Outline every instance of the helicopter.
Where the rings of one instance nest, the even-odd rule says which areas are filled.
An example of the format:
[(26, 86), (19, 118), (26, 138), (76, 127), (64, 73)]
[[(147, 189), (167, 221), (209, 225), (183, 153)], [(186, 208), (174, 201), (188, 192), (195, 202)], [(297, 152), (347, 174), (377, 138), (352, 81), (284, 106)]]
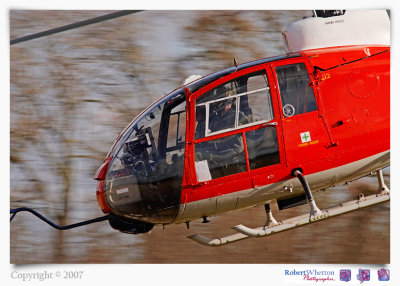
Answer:
[[(205, 76), (192, 75), (185, 80), (182, 85), (141, 112), (120, 134), (95, 175), (97, 182), (96, 198), (102, 211), (108, 215), (111, 227), (125, 233), (136, 234), (149, 232), (156, 225), (185, 223), (188, 228), (191, 221), (201, 219), (207, 224), (209, 217), (245, 208), (264, 205), (266, 213), (266, 224), (256, 229), (240, 225), (233, 227), (235, 234), (218, 238), (209, 238), (199, 234), (188, 236), (193, 240), (206, 246), (219, 246), (246, 238), (264, 236), (301, 226), (365, 207), (390, 200), (390, 192), (383, 180), (382, 169), (390, 165), (390, 20), (386, 11), (316, 10), (312, 16), (288, 24), (281, 30), (286, 54), (240, 64), (234, 58), (234, 66)], [(360, 194), (358, 199), (323, 210), (318, 207), (312, 193), (316, 191), (355, 180), (376, 172), (379, 185), (376, 195), (364, 196)], [(277, 203), (279, 210), (309, 204), (310, 213), (278, 222), (271, 213), (271, 203)]]
[[(204, 224), (211, 217), (254, 206), (265, 206), (266, 224), (257, 228), (250, 228), (243, 225), (234, 226), (235, 234), (213, 239), (196, 233), (187, 237), (205, 246), (219, 246), (248, 238), (265, 236), (324, 220), (339, 215), (390, 200), (390, 190), (384, 183), (382, 169), (390, 165), (390, 20), (386, 10), (313, 10), (313, 16), (290, 23), (283, 28), (282, 33), (285, 54), (239, 64), (235, 58), (233, 66), (205, 76), (193, 75), (186, 78), (180, 86), (142, 111), (119, 135), (94, 176), (97, 182), (96, 195), (98, 204), (105, 216), (66, 226), (58, 226), (31, 208), (11, 209), (11, 221), (19, 211), (28, 211), (58, 229), (68, 229), (101, 221), (108, 221), (111, 227), (124, 233), (133, 234), (149, 233), (156, 225), (185, 224), (189, 229), (190, 221), (201, 219)], [(360, 194), (358, 199), (325, 209), (319, 208), (312, 193), (341, 184), (346, 184), (376, 172), (378, 183), (376, 195), (366, 196)], [(280, 221), (272, 215), (271, 206), (274, 202), (280, 211), (308, 203), (309, 213)], [(78, 24), (85, 25), (106, 19), (138, 12), (134, 11), (123, 11)], [(70, 25), (41, 35), (68, 29)], [(30, 39), (26, 37), (10, 42), (15, 43)]]

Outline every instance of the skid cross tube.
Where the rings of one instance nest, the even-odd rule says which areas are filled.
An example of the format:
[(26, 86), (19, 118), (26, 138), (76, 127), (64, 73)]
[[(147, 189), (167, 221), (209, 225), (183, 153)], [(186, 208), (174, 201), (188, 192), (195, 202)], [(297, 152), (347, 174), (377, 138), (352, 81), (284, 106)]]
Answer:
[(327, 217), (321, 211), (316, 204), (309, 186), (301, 171), (297, 169), (295, 169), (291, 172), (292, 176), (293, 176), (298, 178), (305, 192), (306, 197), (310, 207), (310, 220), (315, 220)]
[(266, 214), (266, 221), (265, 226), (270, 226), (277, 225), (278, 223), (273, 216), (272, 213), (270, 206), (270, 204), (265, 204), (264, 206)]
[(18, 212), (26, 211), (31, 213), (48, 224), (54, 228), (61, 230), (65, 230), (82, 226), (102, 221), (109, 220), (109, 215), (107, 215), (93, 219), (80, 222), (68, 225), (62, 226), (56, 224), (45, 217), (33, 209), (25, 207), (21, 207), (21, 208), (12, 209), (10, 210), (10, 214), (12, 214), (10, 221), (11, 222)]
[(296, 169), (292, 171), (291, 174), (293, 177), (297, 177), (302, 185), (303, 188), (305, 192), (306, 198), (307, 196), (307, 201), (309, 202), (313, 200), (314, 200), (309, 186), (303, 175), (301, 171), (297, 169)]

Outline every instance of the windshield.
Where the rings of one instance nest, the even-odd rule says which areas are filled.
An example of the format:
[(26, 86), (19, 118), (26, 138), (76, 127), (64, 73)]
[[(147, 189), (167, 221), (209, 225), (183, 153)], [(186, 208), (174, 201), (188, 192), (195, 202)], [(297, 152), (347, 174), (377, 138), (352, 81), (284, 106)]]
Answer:
[(150, 108), (133, 122), (123, 135), (111, 152), (113, 158), (107, 173), (105, 185), (105, 192), (107, 201), (116, 214), (154, 222), (169, 222), (167, 221), (157, 221), (157, 217), (173, 219), (179, 207), (183, 172), (186, 126), (186, 97), (184, 92), (176, 92), (161, 100)]

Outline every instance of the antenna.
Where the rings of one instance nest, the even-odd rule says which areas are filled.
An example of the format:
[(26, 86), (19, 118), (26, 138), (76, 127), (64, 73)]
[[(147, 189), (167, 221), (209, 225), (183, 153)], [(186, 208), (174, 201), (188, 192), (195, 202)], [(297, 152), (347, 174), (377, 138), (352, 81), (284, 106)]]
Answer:
[(10, 221), (11, 222), (18, 212), (20, 212), (24, 211), (29, 212), (45, 222), (54, 228), (61, 230), (65, 230), (90, 224), (102, 221), (109, 220), (109, 215), (107, 215), (93, 219), (88, 220), (68, 225), (61, 226), (56, 224), (45, 217), (36, 211), (30, 208), (24, 207), (20, 207), (22, 208), (11, 209), (10, 212), (11, 216)]
[(233, 60), (235, 68), (236, 66), (237, 68), (238, 64), (237, 60), (235, 57)]

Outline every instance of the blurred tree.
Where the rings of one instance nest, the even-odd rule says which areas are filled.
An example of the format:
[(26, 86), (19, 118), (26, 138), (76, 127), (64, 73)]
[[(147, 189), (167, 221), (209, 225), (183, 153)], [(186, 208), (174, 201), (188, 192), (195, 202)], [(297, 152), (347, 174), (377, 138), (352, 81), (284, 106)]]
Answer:
[(246, 11), (199, 11), (197, 16), (191, 24), (186, 27), (186, 31), (191, 40), (190, 42), (195, 48), (194, 50), (196, 54), (192, 57), (197, 57), (202, 59), (204, 64), (209, 61), (219, 63), (219, 65), (227, 67), (233, 65), (233, 58), (240, 56), (242, 61), (246, 61), (261, 58), (265, 55), (254, 42), (258, 35), (253, 22), (251, 18), (246, 17)]
[[(90, 213), (91, 208), (80, 214), (82, 219), (99, 215), (94, 194), (96, 182), (91, 178), (117, 136), (112, 114), (118, 114), (124, 118), (126, 124), (139, 112), (132, 97), (136, 93), (145, 93), (148, 86), (142, 82), (147, 73), (143, 63), (146, 59), (141, 53), (141, 49), (131, 37), (135, 34), (126, 29), (128, 18), (109, 21), (106, 25), (99, 25), (63, 33), (11, 46), (10, 51), (10, 149), (11, 175), (11, 197), (12, 207), (29, 204), (30, 207), (46, 208), (46, 215), (57, 220), (58, 224), (68, 224), (77, 217), (71, 210), (74, 200), (84, 204), (89, 196), (95, 213)], [(16, 37), (44, 30), (95, 16), (100, 11), (11, 11), (11, 37)], [(59, 232), (55, 238), (54, 259), (63, 255), (63, 239), (63, 233)], [(118, 126), (120, 132), (123, 126)]]
[[(46, 216), (57, 217), (60, 224), (96, 216), (99, 211), (94, 195), (96, 184), (92, 177), (118, 133), (144, 108), (181, 83), (186, 76), (199, 72), (203, 75), (232, 65), (234, 56), (241, 62), (273, 55), (280, 45), (280, 35), (275, 33), (270, 42), (264, 41), (268, 36), (264, 29), (263, 11), (145, 11), (145, 12), (10, 46), (10, 125), (11, 207), (26, 206), (46, 208)], [(53, 28), (105, 14), (110, 11), (26, 11), (10, 10), (10, 37), (14, 38)], [(65, 234), (59, 231), (54, 238), (49, 232), (39, 239), (52, 242), (54, 251), (50, 258), (30, 255), (29, 259), (42, 263), (58, 261), (67, 262), (69, 251), (65, 251)], [(15, 246), (11, 254), (13, 263), (24, 263), (33, 249)], [(28, 240), (38, 239), (33, 228), (26, 230)], [(110, 231), (106, 228), (95, 232), (101, 235)], [(82, 245), (81, 252), (91, 246)], [(14, 256), (14, 251), (23, 254)], [(13, 232), (14, 237), (19, 235)]]
[(311, 11), (303, 11), (299, 10), (287, 11), (244, 10), (228, 11), (200, 11), (194, 16), (194, 20), (186, 25), (186, 38), (193, 52), (188, 60), (197, 60), (197, 64), (201, 65), (206, 71), (211, 62), (212, 66), (221, 68), (226, 67), (233, 66), (233, 58), (235, 58), (241, 63), (277, 55), (285, 53), (280, 32), (284, 25), (288, 23), (311, 15)]
[[(99, 166), (116, 135), (114, 123), (112, 117), (115, 113), (131, 119), (138, 112), (132, 99), (132, 94), (146, 91), (147, 85), (141, 83), (148, 73), (142, 67), (145, 59), (135, 41), (131, 38), (134, 34), (126, 29), (129, 20), (120, 18), (109, 22), (105, 25), (97, 25), (55, 35), (11, 46), (10, 51), (10, 149), (11, 175), (11, 197), (12, 207), (27, 204), (31, 207), (46, 208), (46, 215), (56, 220), (59, 225), (71, 223), (68, 219), (77, 220), (72, 210), (75, 197), (84, 205), (88, 195), (91, 199), (92, 205), (97, 205), (94, 199), (95, 183), (92, 179), (95, 170)], [(11, 23), (10, 28), (11, 37), (16, 37), (44, 30), (98, 15), (101, 11), (11, 11), (10, 16)], [(53, 261), (65, 261), (64, 240), (64, 232), (57, 232), (55, 237), (50, 239), (54, 244)], [(90, 214), (90, 208), (83, 212), (83, 219), (97, 215), (99, 210), (96, 206), (94, 214)], [(90, 191), (86, 191), (84, 186), (90, 186)], [(89, 181), (82, 186), (81, 181)]]

